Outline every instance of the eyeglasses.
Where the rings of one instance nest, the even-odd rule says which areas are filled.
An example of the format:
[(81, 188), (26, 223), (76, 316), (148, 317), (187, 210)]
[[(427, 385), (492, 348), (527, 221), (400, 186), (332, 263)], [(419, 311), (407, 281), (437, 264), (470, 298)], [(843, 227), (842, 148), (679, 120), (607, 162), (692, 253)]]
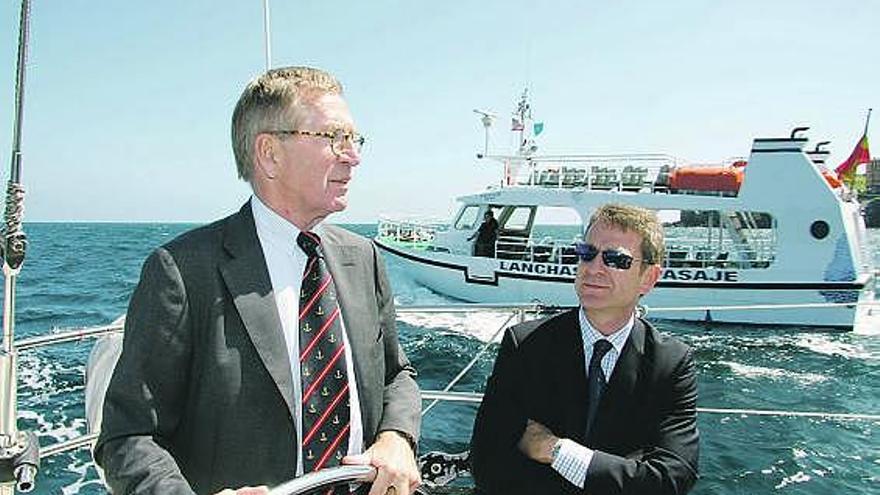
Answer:
[(292, 135), (300, 135), (330, 139), (331, 149), (336, 156), (340, 156), (344, 153), (347, 146), (350, 146), (357, 154), (361, 153), (365, 141), (365, 137), (355, 132), (351, 132), (342, 130), (337, 130), (326, 132), (303, 130), (271, 130), (266, 132), (271, 134)]
[[(639, 259), (623, 251), (616, 249), (601, 250), (602, 260), (605, 266), (619, 270), (628, 270), (634, 261), (644, 262), (651, 264), (648, 260)], [(580, 242), (575, 244), (575, 251), (581, 261), (587, 263), (595, 259), (600, 252), (598, 248), (591, 244)]]

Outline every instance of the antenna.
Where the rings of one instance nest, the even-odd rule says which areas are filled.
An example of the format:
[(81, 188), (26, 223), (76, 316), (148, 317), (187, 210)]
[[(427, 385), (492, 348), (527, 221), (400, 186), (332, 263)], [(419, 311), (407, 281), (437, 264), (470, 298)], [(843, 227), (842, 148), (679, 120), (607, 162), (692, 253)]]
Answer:
[(472, 111), (477, 114), (481, 115), (481, 122), (484, 128), (484, 151), (482, 154), (478, 153), (476, 158), (482, 158), (488, 155), (488, 151), (489, 129), (491, 126), (494, 119), (498, 116), (492, 112), (476, 109)]

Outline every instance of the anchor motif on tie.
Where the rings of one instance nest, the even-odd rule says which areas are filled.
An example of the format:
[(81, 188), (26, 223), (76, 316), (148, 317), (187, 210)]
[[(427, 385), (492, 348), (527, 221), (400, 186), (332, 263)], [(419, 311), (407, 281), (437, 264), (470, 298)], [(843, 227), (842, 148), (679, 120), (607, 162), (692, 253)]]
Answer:
[(312, 281), (318, 281), (320, 277), (320, 275), (316, 270), (311, 277)]
[(332, 420), (332, 424), (339, 424), (340, 422), (340, 420), (337, 414), (334, 414), (334, 416)]
[(328, 342), (331, 343), (335, 343), (336, 341), (336, 339), (335, 334), (331, 333), (328, 338)]
[(324, 356), (321, 350), (319, 349), (318, 349), (315, 356), (316, 360), (320, 361), (324, 359)]
[(335, 457), (337, 461), (341, 460), (343, 456), (342, 455), (340, 451), (337, 451), (335, 455)]
[(317, 414), (318, 411), (317, 410), (314, 404), (315, 403), (310, 403), (308, 408), (308, 412), (311, 414)]
[(318, 316), (322, 316), (324, 315), (324, 311), (322, 307), (319, 305), (316, 310), (316, 313), (314, 313)]
[(306, 293), (304, 289), (301, 289), (300, 299), (305, 299), (306, 297)]
[(338, 380), (343, 378), (343, 376), (341, 370), (337, 369), (336, 369), (335, 373), (334, 378)]
[(324, 387), (322, 387), (320, 394), (322, 397), (326, 397), (329, 396), (329, 391), (326, 386)]
[(311, 374), (310, 369), (306, 366), (305, 365), (302, 369), (302, 375), (303, 377), (307, 377), (311, 376)]
[(311, 449), (308, 449), (308, 451), (306, 457), (307, 460), (314, 460), (315, 457)]
[(319, 439), (320, 442), (325, 443), (329, 440), (324, 432), (321, 432), (321, 435)]
[(308, 322), (304, 322), (302, 326), (302, 331), (305, 333), (311, 333), (312, 330), (311, 327)]

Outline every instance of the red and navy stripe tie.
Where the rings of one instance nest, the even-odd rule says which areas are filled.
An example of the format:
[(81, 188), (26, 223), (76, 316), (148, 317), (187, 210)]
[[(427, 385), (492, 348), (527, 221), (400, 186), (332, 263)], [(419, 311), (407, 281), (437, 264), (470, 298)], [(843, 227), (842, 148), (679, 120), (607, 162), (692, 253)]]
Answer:
[(302, 447), (304, 473), (316, 471), (325, 467), (336, 466), (347, 452), (350, 426), (349, 386), (340, 311), (332, 278), (325, 265), (318, 236), (310, 232), (301, 232), (296, 241), (308, 257), (301, 287), (299, 321), (300, 365), (302, 381), (302, 404), (303, 432)]

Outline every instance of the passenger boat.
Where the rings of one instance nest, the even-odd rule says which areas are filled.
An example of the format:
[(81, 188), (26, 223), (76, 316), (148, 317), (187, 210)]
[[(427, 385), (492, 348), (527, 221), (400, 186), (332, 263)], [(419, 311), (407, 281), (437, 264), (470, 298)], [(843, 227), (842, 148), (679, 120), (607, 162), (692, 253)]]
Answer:
[[(485, 190), (457, 198), (461, 205), (447, 223), (429, 223), (389, 217), (379, 221), (375, 243), (389, 256), (400, 261), (415, 281), (437, 292), (469, 303), (537, 303), (553, 306), (577, 305), (572, 285), (578, 265), (573, 243), (581, 237), (592, 212), (604, 203), (627, 203), (655, 210), (666, 229), (666, 252), (661, 279), (643, 304), (656, 310), (654, 317), (698, 321), (839, 327), (849, 329), (868, 316), (864, 303), (874, 300), (874, 268), (867, 250), (865, 224), (854, 196), (822, 165), (828, 154), (822, 142), (809, 150), (804, 127), (793, 130), (788, 138), (755, 138), (749, 156), (713, 165), (694, 164), (663, 154), (611, 155), (538, 155), (531, 124), (530, 106), (525, 91), (514, 116), (517, 150), (510, 155), (477, 154), (478, 158), (503, 163), (503, 180)], [(494, 257), (475, 256), (470, 238), (487, 210), (500, 222)], [(484, 113), (483, 121), (488, 135), (493, 115)], [(547, 225), (561, 219), (568, 221), (566, 225)]]

